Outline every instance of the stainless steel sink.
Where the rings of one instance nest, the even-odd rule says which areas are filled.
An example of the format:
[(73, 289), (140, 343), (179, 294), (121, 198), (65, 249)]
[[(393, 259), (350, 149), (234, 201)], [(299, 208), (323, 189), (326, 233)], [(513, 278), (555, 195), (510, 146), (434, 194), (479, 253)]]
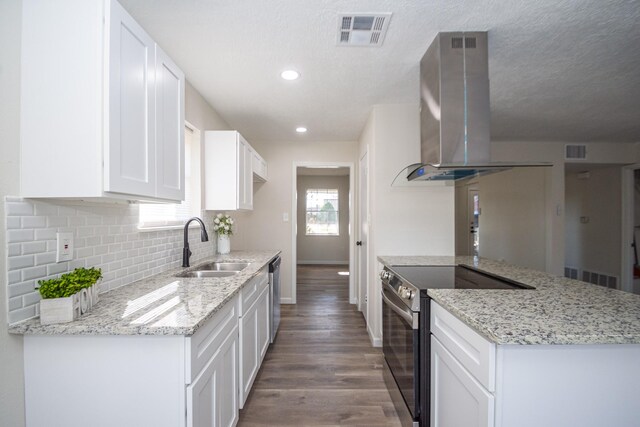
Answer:
[(198, 266), (196, 270), (200, 271), (204, 270), (219, 271), (230, 271), (239, 272), (251, 264), (247, 262), (212, 262)]
[(228, 270), (224, 271), (208, 270), (195, 270), (181, 273), (177, 275), (177, 277), (190, 278), (212, 278), (229, 277), (239, 273), (239, 271), (232, 271)]
[(193, 270), (180, 273), (176, 275), (176, 277), (191, 278), (212, 278), (229, 277), (237, 274), (251, 264), (248, 262), (211, 262), (200, 265)]

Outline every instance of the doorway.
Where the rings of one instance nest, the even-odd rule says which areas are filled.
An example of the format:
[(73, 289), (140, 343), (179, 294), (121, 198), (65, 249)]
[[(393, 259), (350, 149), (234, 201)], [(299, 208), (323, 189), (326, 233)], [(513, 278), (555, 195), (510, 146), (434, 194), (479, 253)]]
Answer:
[(481, 210), (479, 185), (477, 180), (472, 181), (456, 183), (455, 192), (455, 254), (458, 256), (479, 256), (480, 246), (480, 222)]
[[(565, 276), (609, 288), (624, 289), (622, 278), (622, 263), (623, 255), (622, 242), (623, 218), (622, 213), (622, 168), (618, 165), (565, 163)], [(633, 240), (633, 230), (628, 239)]]
[(294, 163), (292, 221), (292, 257), (296, 268), (292, 268), (292, 302), (296, 303), (298, 266), (337, 266), (337, 274), (343, 277), (348, 276), (349, 302), (353, 305), (356, 301), (354, 287), (354, 252), (355, 240), (353, 231), (354, 215), (352, 211), (354, 182), (353, 163), (305, 163)]

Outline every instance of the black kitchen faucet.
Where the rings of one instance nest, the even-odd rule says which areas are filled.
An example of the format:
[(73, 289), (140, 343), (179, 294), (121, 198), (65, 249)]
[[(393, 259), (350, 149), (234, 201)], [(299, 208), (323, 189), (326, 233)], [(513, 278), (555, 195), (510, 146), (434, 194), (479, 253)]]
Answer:
[(184, 227), (184, 239), (183, 256), (183, 260), (182, 267), (189, 267), (189, 259), (192, 253), (189, 248), (188, 237), (188, 228), (190, 223), (195, 220), (200, 223), (201, 227), (201, 241), (204, 242), (208, 241), (208, 235), (206, 231), (205, 225), (201, 219), (197, 217), (191, 217), (186, 223)]

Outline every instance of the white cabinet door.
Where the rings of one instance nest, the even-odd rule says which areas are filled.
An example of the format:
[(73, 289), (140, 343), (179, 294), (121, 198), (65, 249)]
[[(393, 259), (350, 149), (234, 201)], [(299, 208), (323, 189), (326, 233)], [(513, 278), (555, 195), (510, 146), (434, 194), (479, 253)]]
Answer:
[(162, 50), (156, 44), (156, 170), (157, 182), (156, 193), (158, 198), (174, 200), (184, 200), (185, 196), (184, 143), (184, 91), (185, 75)]
[(257, 303), (258, 338), (259, 360), (263, 359), (268, 349), (270, 341), (270, 334), (269, 317), (270, 313), (269, 298), (269, 286), (263, 292)]
[(237, 171), (238, 177), (238, 205), (239, 209), (244, 209), (248, 210), (252, 209), (253, 180), (252, 179), (252, 162), (253, 150), (245, 139), (238, 133), (238, 147), (237, 151), (238, 167)]
[(240, 319), (240, 387), (240, 408), (243, 408), (245, 402), (259, 368), (260, 360), (258, 356), (259, 347), (258, 340), (258, 323), (257, 302), (246, 311)]
[(494, 427), (494, 397), (476, 380), (471, 375), (432, 334), (431, 339), (431, 427)]
[(238, 329), (234, 328), (222, 344), (219, 349), (192, 384), (187, 387), (187, 427), (232, 427), (236, 425), (239, 412), (237, 390), (237, 375)]
[(109, 144), (105, 144), (105, 191), (154, 197), (156, 183), (155, 154), (155, 43), (122, 7), (117, 1), (111, 0), (111, 6), (109, 92)]

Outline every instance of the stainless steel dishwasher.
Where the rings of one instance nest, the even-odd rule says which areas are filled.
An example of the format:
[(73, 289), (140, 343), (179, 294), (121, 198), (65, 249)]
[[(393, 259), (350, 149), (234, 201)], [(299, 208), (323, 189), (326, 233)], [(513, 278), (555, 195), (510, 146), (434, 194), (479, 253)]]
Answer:
[(275, 339), (280, 321), (280, 267), (281, 259), (278, 255), (269, 265), (270, 312), (270, 342), (273, 343)]

